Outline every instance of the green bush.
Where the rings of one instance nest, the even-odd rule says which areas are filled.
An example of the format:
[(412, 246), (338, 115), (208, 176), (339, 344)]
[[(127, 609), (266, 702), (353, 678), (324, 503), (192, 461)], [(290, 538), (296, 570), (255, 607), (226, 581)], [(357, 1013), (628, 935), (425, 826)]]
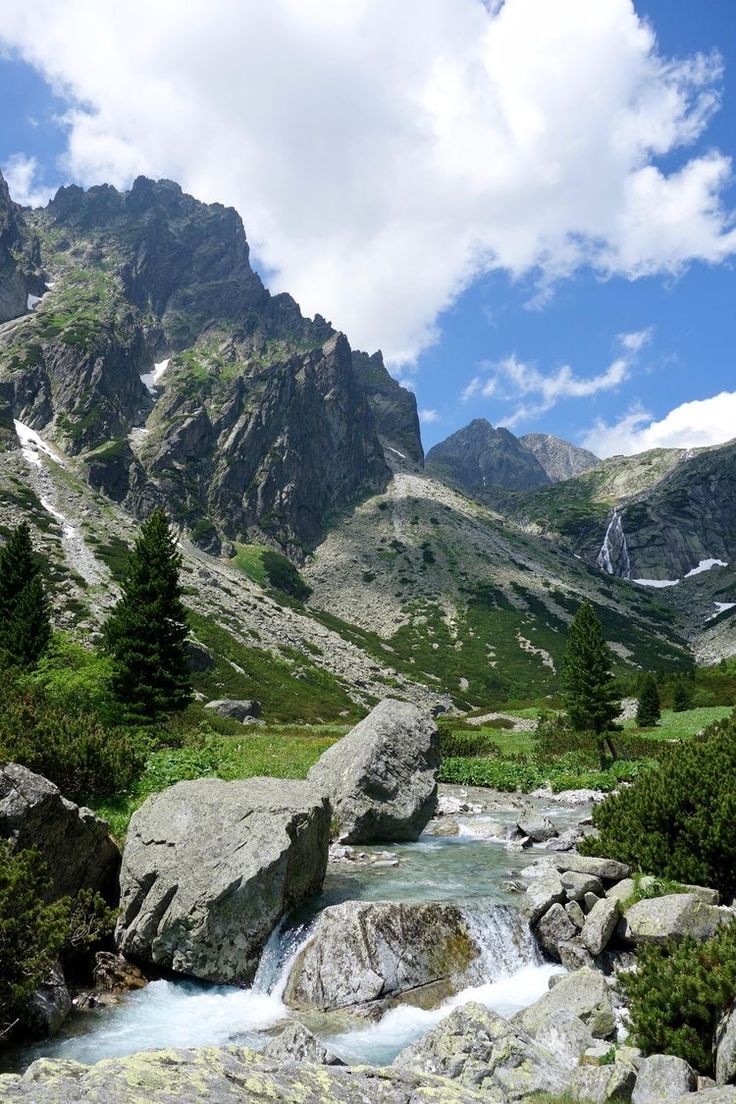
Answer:
[(472, 730), (454, 729), (440, 722), (438, 726), (440, 737), (440, 748), (443, 759), (453, 757), (485, 757), (490, 758), (499, 756), (499, 750), (489, 733), (482, 730)]
[(589, 854), (616, 858), (638, 869), (689, 884), (696, 883), (715, 887), (727, 898), (736, 893), (736, 723), (733, 718), (711, 725), (702, 740), (671, 745), (658, 767), (642, 774), (631, 787), (608, 799), (594, 810), (594, 823), (601, 833), (598, 839), (587, 838), (580, 847)]
[(61, 633), (56, 633), (47, 651), (38, 663), (36, 671), (29, 677), (29, 684), (43, 688), (47, 696), (58, 704), (74, 711), (95, 713), (103, 722), (115, 723), (119, 720), (120, 709), (114, 694), (112, 683), (114, 668), (109, 656), (83, 647), (75, 641)]
[(143, 769), (151, 743), (142, 731), (103, 726), (93, 714), (73, 710), (64, 699), (55, 700), (45, 690), (20, 679), (16, 681), (6, 678), (0, 691), (0, 762), (18, 762), (55, 783), (66, 797), (79, 802), (127, 790)]
[(8, 841), (0, 840), (0, 1041), (10, 1032), (31, 995), (46, 977), (58, 957), (68, 926), (68, 900), (49, 903), (45, 899), (50, 885), (47, 868), (37, 851), (28, 849), (14, 854)]
[(709, 941), (701, 942), (689, 938), (666, 947), (646, 946), (639, 950), (637, 971), (619, 973), (619, 980), (628, 999), (632, 1033), (635, 1042), (646, 1054), (665, 1053), (678, 1055), (704, 1074), (713, 1073), (713, 1038), (720, 1018), (732, 1002), (736, 986), (736, 923), (731, 922)]
[(262, 554), (262, 561), (268, 581), (272, 587), (299, 600), (305, 601), (311, 595), (311, 588), (307, 585), (294, 565), (283, 555), (267, 549)]

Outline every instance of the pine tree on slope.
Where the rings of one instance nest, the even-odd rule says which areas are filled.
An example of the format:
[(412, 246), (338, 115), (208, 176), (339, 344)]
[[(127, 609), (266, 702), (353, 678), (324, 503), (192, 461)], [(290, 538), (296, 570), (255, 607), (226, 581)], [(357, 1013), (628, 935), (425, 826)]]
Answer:
[(647, 673), (642, 677), (639, 694), (636, 718), (638, 727), (651, 727), (657, 724), (661, 716), (661, 708), (659, 694), (655, 676), (651, 673)]
[(673, 693), (673, 708), (674, 712), (684, 712), (688, 710), (692, 707), (692, 693), (690, 688), (683, 677), (679, 676), (675, 682)]
[(612, 657), (604, 638), (601, 623), (593, 607), (588, 601), (584, 601), (569, 627), (567, 646), (563, 662), (562, 679), (563, 697), (572, 729), (578, 732), (594, 733), (602, 762), (607, 744), (611, 754), (615, 759), (616, 751), (609, 733), (614, 720), (621, 714), (621, 704), (617, 696), (612, 670)]
[(152, 718), (184, 708), (190, 699), (192, 692), (186, 644), (188, 626), (179, 578), (181, 560), (164, 511), (157, 508), (143, 525), (138, 539), (130, 555), (121, 597), (112, 611), (104, 628), (106, 647), (115, 663), (114, 685), (117, 697), (134, 715)]
[(12, 533), (6, 544), (0, 550), (0, 650), (15, 664), (26, 667), (34, 665), (48, 646), (51, 630), (48, 603), (38, 564), (34, 560), (30, 529), (27, 522), (22, 522)]

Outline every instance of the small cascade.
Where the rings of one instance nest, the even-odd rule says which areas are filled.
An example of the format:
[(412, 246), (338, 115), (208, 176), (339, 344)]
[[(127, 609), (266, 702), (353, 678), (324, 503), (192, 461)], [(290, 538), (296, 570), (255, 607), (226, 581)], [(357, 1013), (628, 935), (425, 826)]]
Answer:
[(288, 928), (283, 920), (271, 934), (262, 953), (252, 986), (252, 993), (267, 994), (279, 998), (283, 995), (294, 960), (309, 936), (313, 924), (307, 923)]
[(620, 509), (615, 507), (609, 521), (601, 548), (596, 559), (596, 566), (610, 574), (629, 579), (631, 578), (631, 563), (625, 534)]
[(470, 967), (463, 980), (476, 984), (500, 981), (527, 967), (540, 965), (543, 959), (527, 922), (520, 910), (507, 905), (478, 901), (461, 909), (469, 934), (480, 951), (480, 955)]

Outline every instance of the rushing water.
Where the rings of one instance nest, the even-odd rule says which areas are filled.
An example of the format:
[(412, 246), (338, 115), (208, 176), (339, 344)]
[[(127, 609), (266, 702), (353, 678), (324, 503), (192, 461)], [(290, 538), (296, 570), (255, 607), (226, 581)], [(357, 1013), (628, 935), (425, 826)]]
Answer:
[[(264, 951), (253, 987), (245, 989), (186, 981), (159, 980), (128, 996), (117, 1006), (73, 1016), (56, 1039), (25, 1048), (12, 1064), (21, 1069), (41, 1055), (89, 1063), (149, 1048), (242, 1044), (262, 1049), (270, 1029), (291, 1015), (281, 999), (293, 959), (308, 935), (311, 922), (320, 909), (343, 900), (454, 901), (463, 909), (468, 927), (481, 952), (461, 990), (439, 1007), (428, 1011), (405, 1003), (391, 1009), (377, 1022), (357, 1022), (346, 1017), (310, 1015), (309, 1027), (346, 1062), (389, 1063), (399, 1050), (421, 1036), (454, 1008), (473, 999), (507, 1016), (535, 1001), (548, 987), (549, 977), (560, 969), (544, 963), (511, 895), (501, 888), (510, 871), (535, 860), (539, 851), (510, 855), (501, 841), (477, 838), (489, 818), (464, 818), (460, 836), (445, 838), (426, 836), (416, 843), (392, 846), (399, 865), (331, 865), (321, 897), (275, 932)], [(555, 809), (552, 817), (561, 829), (571, 814)], [(512, 820), (516, 814), (494, 815), (491, 820)]]

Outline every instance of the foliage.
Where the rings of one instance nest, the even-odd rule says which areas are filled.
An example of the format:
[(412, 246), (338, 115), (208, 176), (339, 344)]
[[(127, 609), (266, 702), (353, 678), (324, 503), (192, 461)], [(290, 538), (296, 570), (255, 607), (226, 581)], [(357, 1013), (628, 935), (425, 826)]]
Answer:
[(562, 675), (563, 697), (572, 729), (578, 732), (592, 732), (599, 738), (609, 730), (621, 711), (612, 671), (613, 660), (604, 638), (600, 619), (590, 603), (585, 601), (581, 605), (569, 628)]
[(255, 582), (262, 586), (269, 586), (285, 595), (304, 601), (310, 596), (311, 590), (294, 565), (286, 556), (263, 545), (249, 545), (237, 544), (236, 548), (235, 565)]
[(690, 709), (692, 705), (693, 695), (692, 690), (687, 681), (683, 678), (678, 678), (675, 683), (673, 691), (673, 711), (678, 713), (686, 711)]
[(68, 904), (65, 900), (49, 903), (45, 899), (49, 889), (48, 869), (36, 850), (30, 849), (14, 853), (8, 841), (0, 840), (0, 1040), (10, 1031), (29, 998), (48, 974), (58, 957), (67, 930)]
[(120, 709), (113, 690), (114, 666), (111, 657), (102, 652), (90, 650), (63, 633), (55, 633), (52, 638), (48, 650), (41, 658), (35, 671), (29, 678), (30, 684), (44, 689), (48, 698), (60, 706), (78, 712), (92, 712), (105, 723), (115, 724), (119, 719)]
[(192, 694), (186, 644), (188, 628), (179, 577), (181, 558), (164, 511), (157, 508), (144, 524), (129, 559), (121, 596), (105, 625), (106, 648), (116, 664), (113, 683), (117, 696), (133, 716), (153, 718), (184, 708)]
[(731, 922), (705, 943), (690, 938), (662, 947), (650, 945), (639, 950), (637, 971), (619, 973), (619, 980), (629, 1002), (629, 1013), (635, 1042), (646, 1054), (665, 1053), (678, 1055), (704, 1074), (713, 1073), (713, 1039), (719, 1020), (732, 1001), (736, 986), (736, 923)]
[(90, 889), (81, 889), (70, 902), (67, 928), (62, 949), (62, 957), (69, 955), (78, 955), (87, 952), (110, 936), (113, 932), (117, 916), (117, 909), (109, 907), (100, 894)]
[(639, 693), (636, 717), (637, 724), (641, 727), (651, 727), (657, 724), (661, 716), (661, 710), (659, 694), (655, 676), (651, 673), (646, 673), (642, 678)]
[(506, 792), (529, 792), (548, 783), (555, 793), (566, 789), (593, 788), (606, 792), (613, 790), (623, 781), (629, 781), (650, 766), (646, 761), (628, 762), (619, 760), (605, 770), (592, 769), (571, 754), (545, 766), (522, 759), (450, 758), (444, 760), (439, 775), (440, 781), (464, 785), (487, 786)]
[(594, 810), (594, 823), (600, 831), (600, 838), (582, 840), (580, 848), (590, 854), (616, 858), (640, 870), (649, 871), (689, 884), (702, 884), (715, 887), (727, 898), (736, 893), (736, 722), (733, 718), (711, 726), (703, 740), (674, 745), (658, 767), (642, 775), (633, 786), (608, 799)]
[(438, 722), (438, 728), (440, 739), (440, 748), (443, 759), (447, 757), (497, 757), (500, 752), (490, 732), (479, 729), (459, 729), (452, 727), (445, 722)]
[(11, 533), (7, 542), (0, 550), (0, 649), (17, 665), (27, 667), (33, 666), (47, 647), (51, 633), (48, 603), (38, 564), (34, 558), (29, 525), (24, 521)]
[(110, 795), (128, 788), (142, 769), (148, 750), (148, 742), (143, 732), (103, 726), (94, 714), (75, 709), (69, 700), (57, 699), (18, 672), (7, 671), (0, 685), (0, 762), (19, 762), (55, 783), (66, 797), (80, 802), (94, 796)]

